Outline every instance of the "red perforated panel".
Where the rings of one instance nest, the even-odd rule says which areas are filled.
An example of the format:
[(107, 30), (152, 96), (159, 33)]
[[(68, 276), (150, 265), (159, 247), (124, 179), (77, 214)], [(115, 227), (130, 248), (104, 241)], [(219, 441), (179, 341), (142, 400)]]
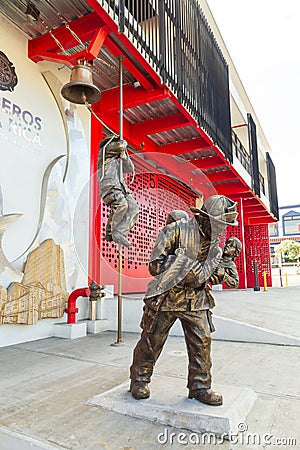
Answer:
[[(245, 251), (244, 232), (243, 215), (242, 206), (242, 202), (240, 201), (237, 208), (238, 214), (237, 221), (238, 219), (238, 226), (231, 226), (227, 228), (226, 239), (232, 236), (237, 237), (242, 243), (242, 250), (239, 256), (235, 259), (235, 263), (238, 271), (239, 277), (239, 289), (243, 289), (247, 287), (245, 272)], [(224, 287), (226, 288), (226, 284)]]
[(263, 286), (263, 272), (266, 272), (267, 276), (267, 285), (272, 287), (272, 282), (271, 265), (269, 241), (268, 225), (263, 225), (245, 226), (245, 239), (246, 261), (246, 265), (247, 281), (248, 287), (254, 287), (255, 283), (254, 274), (254, 261), (256, 261), (258, 265), (258, 280), (261, 287)]
[[(148, 282), (151, 277), (148, 272), (148, 264), (150, 257), (159, 229), (165, 225), (167, 214), (174, 209), (182, 209), (189, 212), (189, 207), (195, 204), (195, 195), (169, 178), (162, 175), (153, 174), (135, 162), (136, 174), (133, 182), (130, 186), (134, 196), (138, 203), (140, 208), (139, 218), (128, 237), (132, 244), (129, 249), (124, 248), (123, 261), (123, 292), (143, 292), (146, 288)], [(114, 284), (117, 290), (118, 266), (118, 247), (115, 243), (111, 243), (104, 240), (105, 229), (107, 220), (109, 213), (109, 208), (102, 203), (101, 207), (102, 211), (102, 224), (101, 228), (102, 242), (101, 277), (101, 283), (106, 284)]]

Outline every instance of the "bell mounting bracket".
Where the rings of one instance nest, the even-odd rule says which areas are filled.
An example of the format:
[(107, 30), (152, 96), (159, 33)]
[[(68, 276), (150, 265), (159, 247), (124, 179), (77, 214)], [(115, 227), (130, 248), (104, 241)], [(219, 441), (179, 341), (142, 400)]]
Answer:
[[(52, 62), (61, 63), (73, 66), (78, 64), (78, 61), (92, 61), (97, 57), (109, 32), (108, 27), (104, 24), (96, 13), (91, 13), (71, 22), (72, 30), (64, 25), (52, 31), (50, 31), (38, 37), (33, 39), (28, 42), (28, 57), (35, 62), (46, 60)], [(74, 36), (78, 36), (81, 42), (89, 42), (89, 45), (82, 50), (74, 54), (67, 55), (68, 50), (78, 45), (78, 39)]]

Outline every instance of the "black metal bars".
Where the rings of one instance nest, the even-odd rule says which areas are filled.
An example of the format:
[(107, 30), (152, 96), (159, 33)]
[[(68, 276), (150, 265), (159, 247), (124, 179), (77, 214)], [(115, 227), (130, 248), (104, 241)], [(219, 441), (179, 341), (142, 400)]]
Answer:
[(99, 0), (99, 2), (117, 23), (120, 32), (124, 32), (160, 76), (163, 82), (168, 86), (197, 122), (207, 133), (216, 145), (221, 149), (228, 160), (232, 162), (232, 152), (228, 66), (198, 3), (196, 0)]
[(248, 126), (248, 131), (249, 145), (251, 165), (251, 170), (252, 188), (256, 195), (260, 196), (260, 181), (259, 174), (260, 176), (259, 168), (258, 153), (257, 140), (256, 125), (250, 113), (247, 114)]
[(279, 220), (279, 216), (278, 197), (277, 191), (276, 170), (274, 164), (269, 153), (267, 151), (266, 155), (266, 159), (268, 178), (269, 197), (270, 203), (270, 207), (271, 211), (278, 220)]

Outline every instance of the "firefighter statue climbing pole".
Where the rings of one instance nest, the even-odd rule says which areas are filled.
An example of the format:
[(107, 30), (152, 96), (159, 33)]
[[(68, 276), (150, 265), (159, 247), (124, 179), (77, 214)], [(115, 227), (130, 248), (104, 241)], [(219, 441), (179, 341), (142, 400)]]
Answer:
[(134, 166), (127, 152), (127, 143), (123, 138), (123, 56), (119, 56), (119, 89), (120, 93), (119, 98), (120, 107), (119, 128), (119, 134), (115, 134), (94, 112), (91, 107), (91, 104), (97, 102), (100, 98), (100, 90), (92, 83), (92, 74), (91, 63), (82, 61), (72, 69), (70, 82), (63, 86), (61, 93), (64, 98), (73, 103), (80, 104), (84, 104), (90, 112), (111, 134), (105, 137), (100, 143), (100, 147), (98, 157), (98, 179), (100, 191), (100, 195), (104, 203), (110, 207), (110, 214), (108, 219), (106, 228), (105, 239), (117, 243), (119, 247), (118, 274), (118, 324), (117, 339), (114, 345), (122, 344), (122, 280), (123, 246), (128, 247), (131, 245), (127, 237), (128, 234), (138, 218), (139, 209), (138, 205), (124, 179), (123, 173), (134, 173)]
[(105, 239), (109, 241), (113, 241), (119, 244), (118, 273), (118, 322), (117, 341), (112, 345), (118, 345), (122, 344), (122, 286), (123, 246), (128, 247), (131, 245), (127, 237), (128, 233), (134, 225), (138, 217), (139, 207), (124, 179), (124, 173), (134, 172), (134, 166), (127, 152), (127, 143), (123, 138), (123, 67), (122, 65), (123, 57), (119, 56), (119, 107), (120, 111), (119, 120), (119, 135), (114, 134), (103, 139), (100, 144), (100, 148), (98, 160), (98, 178), (101, 198), (106, 205), (110, 206), (110, 213), (106, 226)]

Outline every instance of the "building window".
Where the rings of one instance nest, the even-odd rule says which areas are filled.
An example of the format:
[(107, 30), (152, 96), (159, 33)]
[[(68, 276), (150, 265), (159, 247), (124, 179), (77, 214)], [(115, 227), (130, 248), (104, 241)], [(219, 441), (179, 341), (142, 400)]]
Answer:
[(285, 216), (283, 216), (283, 234), (286, 235), (299, 235), (300, 233), (300, 214), (295, 212), (293, 216), (290, 212)]
[(275, 235), (275, 237), (279, 235), (278, 226), (277, 222), (276, 224), (270, 224), (269, 227), (269, 235), (270, 237), (274, 237)]

